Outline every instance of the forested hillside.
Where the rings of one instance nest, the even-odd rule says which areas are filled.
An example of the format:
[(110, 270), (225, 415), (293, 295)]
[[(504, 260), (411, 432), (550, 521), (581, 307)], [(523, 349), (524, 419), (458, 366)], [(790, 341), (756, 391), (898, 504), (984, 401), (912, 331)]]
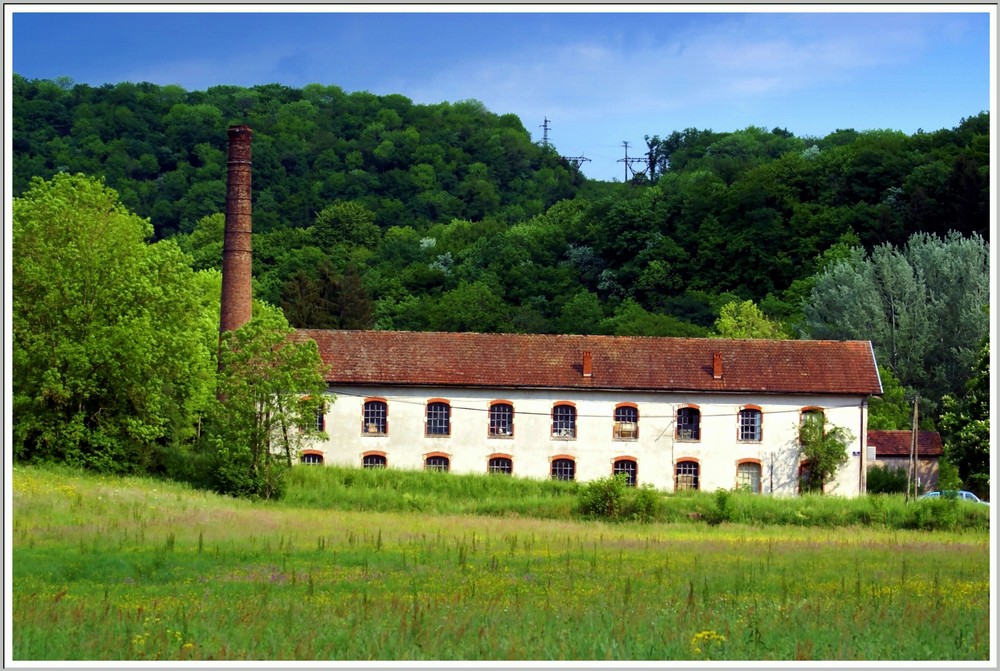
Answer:
[(282, 308), (294, 326), (663, 335), (706, 335), (727, 302), (753, 300), (792, 337), (804, 334), (803, 305), (823, 264), (845, 257), (851, 245), (869, 251), (882, 243), (900, 249), (915, 232), (989, 237), (989, 118), (986, 112), (962, 120), (956, 128), (906, 135), (900, 132), (839, 130), (823, 138), (801, 138), (781, 129), (748, 128), (733, 132), (690, 129), (646, 135), (648, 167), (638, 179), (628, 184), (588, 181), (551, 148), (536, 145), (517, 116), (493, 114), (476, 101), (419, 105), (400, 95), (380, 96), (314, 84), (299, 90), (275, 84), (246, 88), (226, 85), (190, 92), (176, 86), (125, 83), (95, 87), (65, 81), (29, 80), (13, 75), (14, 191), (20, 195), (33, 177), (68, 172), (103, 177), (130, 210), (151, 220), (156, 238), (175, 237), (200, 269), (220, 267), (226, 175), (226, 127), (235, 122), (252, 126), (256, 295)]
[(380, 96), (314, 84), (299, 90), (275, 84), (245, 88), (226, 85), (190, 93), (176, 86), (125, 83), (95, 87), (63, 81), (29, 80), (13, 75), (14, 191), (20, 194), (33, 176), (49, 177), (60, 171), (103, 176), (129, 209), (151, 220), (157, 238), (176, 236), (200, 268), (220, 266), (227, 125), (244, 122), (253, 128), (255, 272), (259, 297), (283, 307), (294, 325), (456, 330), (699, 335), (712, 325), (722, 305), (736, 298), (755, 300), (773, 317), (795, 323), (819, 256), (839, 241), (871, 248), (881, 242), (901, 246), (914, 231), (988, 235), (988, 114), (963, 119), (958, 127), (908, 136), (900, 132), (840, 130), (824, 138), (799, 138), (784, 130), (751, 127), (735, 132), (649, 129), (647, 173), (631, 184), (589, 182), (550, 149), (534, 144), (518, 117), (492, 114), (476, 101), (417, 105), (401, 95)]

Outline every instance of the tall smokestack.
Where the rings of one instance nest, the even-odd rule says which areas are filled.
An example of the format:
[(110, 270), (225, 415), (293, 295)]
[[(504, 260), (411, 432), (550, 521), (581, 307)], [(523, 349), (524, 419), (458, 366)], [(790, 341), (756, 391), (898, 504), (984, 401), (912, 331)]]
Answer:
[(226, 210), (222, 270), (222, 287), (220, 325), (220, 334), (229, 331), (234, 331), (250, 320), (252, 312), (251, 197), (251, 127), (243, 125), (235, 125), (228, 128), (229, 143)]

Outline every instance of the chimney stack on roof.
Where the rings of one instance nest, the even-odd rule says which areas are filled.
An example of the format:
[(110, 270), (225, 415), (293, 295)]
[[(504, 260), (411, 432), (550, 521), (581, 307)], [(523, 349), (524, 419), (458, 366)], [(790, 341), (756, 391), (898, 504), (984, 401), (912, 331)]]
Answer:
[(592, 352), (586, 350), (583, 354), (582, 372), (584, 377), (592, 377), (593, 373), (592, 356)]
[(250, 320), (252, 312), (251, 201), (251, 127), (243, 125), (235, 125), (228, 128), (229, 143), (225, 226), (222, 270), (222, 289), (220, 323), (220, 333), (236, 330)]
[(722, 354), (719, 352), (715, 352), (713, 355), (713, 379), (721, 379), (723, 375), (723, 365)]

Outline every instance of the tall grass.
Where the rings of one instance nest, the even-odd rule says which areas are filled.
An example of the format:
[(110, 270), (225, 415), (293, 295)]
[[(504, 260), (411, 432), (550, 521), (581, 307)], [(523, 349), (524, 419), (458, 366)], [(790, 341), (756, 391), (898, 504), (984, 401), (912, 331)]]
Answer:
[(418, 511), (392, 512), (235, 500), (156, 480), (100, 478), (64, 470), (16, 468), (13, 480), (13, 656), (15, 660), (440, 660), (987, 660), (990, 656), (990, 551), (988, 534), (978, 531), (926, 531), (852, 527), (768, 526), (721, 520), (722, 509), (737, 517), (743, 497), (715, 495), (662, 497), (721, 515), (713, 523), (684, 516), (675, 523), (625, 523)]
[[(579, 519), (592, 508), (593, 489), (601, 487), (601, 482), (587, 484), (480, 474), (468, 475), (395, 469), (363, 469), (340, 467), (296, 467), (291, 472), (284, 503), (290, 506), (326, 509), (413, 512), (442, 514), (532, 517), (542, 519)], [(986, 531), (989, 527), (989, 507), (951, 500), (924, 500), (907, 502), (902, 495), (881, 494), (850, 499), (836, 496), (813, 494), (796, 497), (770, 497), (739, 491), (702, 492), (689, 491), (672, 494), (631, 489), (622, 505), (627, 509), (638, 493), (652, 498), (637, 516), (649, 522), (715, 524), (726, 522), (754, 525), (782, 525), (827, 527), (850, 526), (873, 526), (897, 529), (960, 530)]]
[(502, 475), (462, 475), (432, 471), (413, 471), (397, 469), (363, 469), (340, 467), (296, 467), (289, 476), (289, 487), (282, 502), (290, 506), (350, 510), (390, 511), (485, 515), (516, 515), (546, 519), (567, 519), (572, 514), (580, 484), (575, 482), (514, 478)]

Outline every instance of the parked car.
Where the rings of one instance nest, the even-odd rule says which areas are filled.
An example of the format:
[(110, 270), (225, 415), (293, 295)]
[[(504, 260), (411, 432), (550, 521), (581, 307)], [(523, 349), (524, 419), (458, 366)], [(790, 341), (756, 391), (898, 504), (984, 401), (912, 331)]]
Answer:
[(938, 498), (954, 498), (965, 501), (989, 505), (987, 501), (982, 500), (972, 492), (964, 490), (946, 490), (944, 491), (934, 491), (923, 494), (919, 498), (923, 499)]

